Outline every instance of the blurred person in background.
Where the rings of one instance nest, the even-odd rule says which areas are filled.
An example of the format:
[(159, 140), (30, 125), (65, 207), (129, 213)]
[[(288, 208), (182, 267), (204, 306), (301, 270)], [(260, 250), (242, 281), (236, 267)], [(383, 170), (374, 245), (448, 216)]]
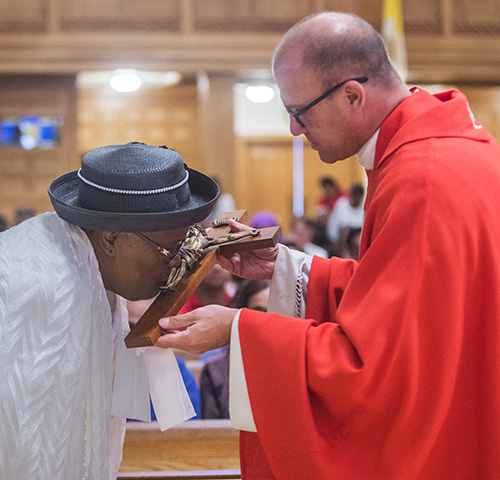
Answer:
[(294, 217), (292, 220), (292, 226), (290, 235), (287, 238), (287, 245), (289, 241), (297, 249), (302, 251), (309, 255), (316, 255), (325, 258), (329, 258), (329, 254), (327, 250), (321, 247), (313, 242), (315, 231), (318, 225), (318, 224), (311, 219), (304, 217)]
[(336, 204), (338, 199), (346, 194), (341, 189), (337, 181), (333, 177), (325, 176), (320, 178), (319, 182), (321, 191), (321, 195), (316, 205), (316, 217), (318, 222), (324, 227), (325, 227), (329, 216)]
[(338, 200), (335, 207), (330, 214), (327, 223), (326, 231), (329, 239), (335, 246), (336, 255), (345, 257), (347, 249), (347, 237), (349, 229), (362, 227), (364, 219), (364, 212), (363, 203), (365, 191), (363, 186), (359, 184), (355, 184), (351, 188), (348, 196), (343, 197)]
[[(214, 419), (229, 418), (229, 375), (230, 353), (229, 345), (226, 345), (215, 355), (208, 359), (201, 372), (200, 381), (201, 406), (202, 418), (207, 419)], [(240, 284), (230, 305), (237, 309), (246, 308), (266, 312), (268, 306), (270, 285), (270, 281), (266, 280), (244, 280)]]

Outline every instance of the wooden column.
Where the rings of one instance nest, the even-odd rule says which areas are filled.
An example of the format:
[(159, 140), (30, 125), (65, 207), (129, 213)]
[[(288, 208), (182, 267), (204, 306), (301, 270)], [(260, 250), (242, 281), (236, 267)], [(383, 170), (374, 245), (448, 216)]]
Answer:
[(235, 139), (233, 121), (233, 87), (237, 80), (236, 76), (232, 72), (198, 74), (199, 120), (200, 118), (199, 155), (203, 163), (201, 168), (205, 174), (218, 177), (221, 182), (223, 190), (231, 193), (235, 196), (234, 190), (236, 181), (235, 164)]

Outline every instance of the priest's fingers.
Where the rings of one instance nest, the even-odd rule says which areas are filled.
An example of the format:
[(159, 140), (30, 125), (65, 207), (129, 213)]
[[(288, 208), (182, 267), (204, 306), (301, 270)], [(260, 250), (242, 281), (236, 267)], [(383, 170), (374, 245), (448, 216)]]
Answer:
[[(221, 267), (240, 277), (250, 279), (271, 279), (273, 274), (276, 260), (278, 253), (278, 246), (255, 250), (240, 253), (236, 253), (229, 257), (226, 257), (221, 254), (218, 255), (218, 262)], [(232, 232), (238, 232), (244, 230), (250, 230), (251, 227), (230, 219), (229, 225)]]
[(185, 314), (161, 319), (158, 324), (166, 333), (159, 338), (155, 346), (163, 348), (173, 348), (182, 350), (196, 354), (200, 354), (213, 349), (218, 348), (229, 343), (231, 332), (232, 323), (237, 310), (217, 305), (209, 305)]
[(228, 258), (218, 254), (217, 261), (221, 267), (239, 277), (249, 279), (271, 279), (274, 271), (278, 250), (278, 246), (269, 248), (246, 252), (236, 253)]
[(249, 226), (242, 223), (236, 221), (232, 219), (228, 219), (228, 224), (231, 231), (232, 232), (237, 232), (245, 230), (253, 230), (253, 228)]

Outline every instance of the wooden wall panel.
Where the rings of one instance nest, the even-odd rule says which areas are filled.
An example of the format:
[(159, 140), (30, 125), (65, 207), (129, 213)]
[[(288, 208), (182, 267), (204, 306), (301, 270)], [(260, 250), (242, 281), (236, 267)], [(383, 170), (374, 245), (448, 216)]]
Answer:
[(60, 132), (60, 143), (50, 149), (38, 148), (27, 150), (20, 147), (8, 146), (0, 146), (0, 214), (4, 215), (12, 224), (16, 208), (33, 208), (39, 213), (53, 209), (46, 191), (52, 180), (61, 174), (78, 168), (79, 161), (76, 155), (76, 95), (75, 76), (44, 76), (38, 77), (6, 76), (0, 77), (0, 118), (12, 118), (20, 116), (49, 116), (62, 118), (63, 122)]
[(403, 0), (402, 4), (404, 19), (404, 26), (406, 35), (416, 34), (423, 35), (435, 35), (443, 33), (443, 7), (442, 3), (435, 0), (420, 0), (416, 2), (412, 0)]
[(245, 138), (237, 139), (237, 178), (236, 189), (233, 194), (237, 208), (243, 208), (248, 210), (250, 214), (263, 210), (271, 211), (279, 216), (283, 230), (288, 233), (291, 219), (293, 195), (292, 146), (292, 138), (264, 138)]
[(205, 31), (264, 31), (273, 32), (277, 29), (284, 31), (296, 22), (314, 11), (315, 2), (311, 0), (274, 0), (270, 2), (266, 0), (222, 0), (193, 0), (194, 24), (196, 30)]
[(216, 74), (208, 76), (201, 76), (198, 80), (198, 100), (200, 120), (197, 134), (200, 144), (200, 154), (203, 164), (199, 166), (207, 174), (216, 177), (226, 191), (233, 193), (235, 181), (235, 145), (234, 120), (233, 87), (237, 80), (232, 73)]
[(367, 21), (371, 23), (374, 27), (379, 28), (382, 8), (382, 0), (371, 0), (368, 2), (365, 0), (324, 0), (322, 3), (322, 10), (329, 10), (353, 13), (363, 18)]
[[(420, 0), (416, 2), (412, 0), (401, 0), (406, 34), (435, 34), (442, 30), (442, 2), (434, 0)], [(373, 0), (369, 2), (362, 0), (326, 0), (323, 2), (324, 10), (331, 10), (355, 13), (370, 22), (376, 29), (380, 31), (382, 16), (383, 0)]]
[(500, 87), (470, 87), (464, 86), (459, 89), (468, 97), (470, 107), (476, 119), (500, 142)]
[(47, 3), (42, 0), (0, 0), (0, 32), (40, 32), (44, 31), (47, 21)]
[[(382, 0), (146, 0), (139, 2), (135, 0), (0, 0), (0, 73), (63, 73), (124, 67), (151, 70), (177, 69), (184, 73), (229, 72), (236, 74), (253, 69), (268, 69), (270, 57), (281, 35), (296, 21), (316, 11), (333, 10), (354, 12), (369, 21), (376, 29), (380, 29), (382, 16)], [(498, 0), (418, 0), (402, 0), (405, 24), (409, 69), (408, 81), (413, 83), (466, 82), (498, 84), (500, 76), (500, 7)]]
[(179, 29), (181, 7), (179, 1), (175, 0), (103, 0), (65, 0), (61, 2), (60, 19), (62, 29), (106, 30), (106, 29), (126, 31), (133, 30), (140, 30), (148, 32), (152, 30), (171, 29)]
[(458, 34), (475, 35), (483, 35), (487, 36), (500, 34), (500, 2), (497, 0), (481, 0), (479, 7), (478, 2), (472, 2), (469, 0), (453, 0), (453, 22), (454, 32)]
[(170, 88), (144, 89), (132, 94), (120, 94), (108, 88), (96, 89), (85, 88), (79, 90), (78, 111), (78, 148), (80, 155), (91, 149), (102, 145), (127, 143), (133, 141), (138, 141), (154, 145), (166, 145), (178, 151), (190, 167), (199, 168), (201, 163), (198, 152), (198, 127), (197, 94), (195, 85), (180, 85)]

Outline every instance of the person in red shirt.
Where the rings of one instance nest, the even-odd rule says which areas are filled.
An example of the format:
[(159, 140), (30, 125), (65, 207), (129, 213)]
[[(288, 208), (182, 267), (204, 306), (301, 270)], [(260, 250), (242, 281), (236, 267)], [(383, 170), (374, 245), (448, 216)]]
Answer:
[[(308, 18), (292, 27), (280, 41), (273, 59), (274, 75), (290, 119), (291, 134), (306, 136), (323, 162), (331, 164), (357, 154), (369, 177), (359, 260), (311, 257), (282, 246), (218, 259), (222, 266), (243, 277), (272, 279), (269, 314), (210, 305), (191, 314), (160, 320), (162, 328), (189, 326), (185, 331), (160, 337), (158, 346), (196, 350), (231, 342), (232, 395), (237, 399), (231, 406), (231, 420), (236, 427), (254, 433), (242, 434), (242, 479), (315, 480), (349, 479), (404, 480), (492, 480), (500, 477), (500, 211), (500, 145), (473, 116), (465, 96), (456, 89), (433, 95), (420, 88), (407, 88), (392, 67), (381, 37), (368, 23), (353, 15), (328, 11)], [(234, 231), (246, 227), (231, 222)]]
[(315, 207), (316, 215), (316, 219), (321, 225), (325, 226), (328, 218), (334, 207), (338, 199), (346, 194), (341, 189), (337, 181), (331, 177), (326, 176), (321, 178), (319, 182), (321, 190), (321, 195)]
[(188, 299), (179, 312), (179, 314), (186, 313), (206, 305), (213, 304), (228, 306), (231, 300), (235, 289), (231, 275), (229, 271), (222, 269), (217, 263), (202, 281), (195, 291)]

